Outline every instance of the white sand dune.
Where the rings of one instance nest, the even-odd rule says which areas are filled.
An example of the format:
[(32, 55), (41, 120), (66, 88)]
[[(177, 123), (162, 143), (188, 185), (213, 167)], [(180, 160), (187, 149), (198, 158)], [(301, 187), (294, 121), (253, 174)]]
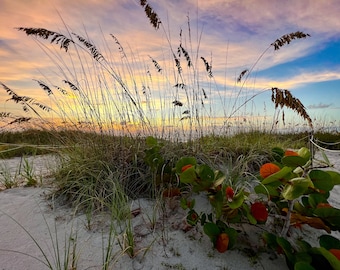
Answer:
[[(0, 192), (0, 270), (17, 270), (22, 269), (31, 270), (48, 269), (42, 251), (44, 252), (54, 269), (58, 269), (56, 260), (60, 255), (63, 269), (65, 244), (77, 244), (75, 254), (78, 260), (78, 269), (102, 269), (103, 256), (106, 249), (109, 237), (109, 218), (103, 215), (94, 217), (89, 231), (86, 215), (74, 216), (70, 208), (62, 207), (55, 207), (52, 200), (46, 200), (45, 195), (49, 193), (48, 187), (30, 188), (18, 187)], [(283, 256), (276, 256), (270, 253), (257, 253), (250, 255), (250, 250), (258, 250), (262, 244), (257, 238), (263, 229), (252, 226), (246, 229), (248, 236), (240, 234), (240, 242), (235, 249), (222, 254), (212, 249), (210, 241), (201, 231), (193, 229), (185, 232), (184, 212), (176, 206), (175, 202), (168, 202), (165, 216), (153, 202), (144, 199), (132, 202), (131, 209), (140, 209), (140, 213), (131, 220), (135, 238), (135, 257), (131, 258), (122, 252), (116, 237), (112, 244), (112, 253), (115, 259), (108, 269), (240, 269), (288, 269)], [(50, 157), (40, 157), (28, 161), (33, 162), (37, 171), (47, 177), (49, 173), (44, 164), (54, 162)], [(331, 203), (340, 209), (340, 187), (336, 187), (331, 196)], [(329, 153), (329, 158), (335, 165), (334, 169), (340, 172), (340, 153)], [(308, 239), (317, 243), (317, 233), (305, 227), (301, 233)], [(13, 171), (17, 169), (20, 159), (16, 158), (4, 161)], [(197, 196), (197, 209), (207, 207), (207, 202), (204, 196)], [(116, 226), (121, 242), (124, 237), (122, 231)], [(73, 241), (69, 237), (78, 238)], [(249, 243), (244, 239), (250, 239)]]

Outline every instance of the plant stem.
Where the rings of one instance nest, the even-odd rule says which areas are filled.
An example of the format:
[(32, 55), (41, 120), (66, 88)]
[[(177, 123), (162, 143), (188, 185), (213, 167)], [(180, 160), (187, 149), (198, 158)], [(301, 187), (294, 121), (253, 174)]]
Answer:
[(291, 213), (292, 213), (294, 205), (294, 200), (289, 200), (288, 203), (288, 208), (287, 217), (286, 215), (285, 221), (281, 234), (282, 237), (286, 237), (288, 231), (290, 226)]

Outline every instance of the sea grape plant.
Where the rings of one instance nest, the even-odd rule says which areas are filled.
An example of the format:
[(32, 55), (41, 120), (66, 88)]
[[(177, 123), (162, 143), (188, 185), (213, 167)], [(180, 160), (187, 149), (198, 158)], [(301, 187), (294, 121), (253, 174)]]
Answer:
[[(237, 240), (237, 232), (233, 227), (233, 223), (264, 224), (270, 219), (273, 224), (281, 224), (279, 232), (274, 226), (271, 232), (264, 233), (262, 237), (267, 246), (285, 255), (288, 266), (292, 269), (305, 269), (307, 264), (312, 270), (320, 264), (327, 264), (334, 269), (340, 269), (339, 255), (340, 251), (340, 241), (328, 235), (320, 237), (320, 247), (312, 247), (306, 242), (302, 240), (296, 240), (300, 249), (293, 248), (288, 232), (292, 229), (308, 225), (316, 229), (323, 230), (329, 233), (340, 230), (340, 210), (332, 206), (328, 201), (330, 193), (334, 186), (340, 184), (340, 173), (324, 168), (329, 166), (313, 167), (313, 158), (308, 148), (304, 147), (296, 151), (273, 148), (273, 161), (262, 165), (252, 187), (235, 185), (224, 173), (218, 170), (214, 170), (206, 164), (199, 164), (195, 157), (184, 157), (178, 160), (175, 169), (180, 181), (180, 188), (186, 190), (190, 189), (194, 193), (204, 192), (207, 196), (212, 209), (212, 213), (199, 213), (194, 209), (195, 203), (191, 198), (182, 194), (181, 201), (182, 208), (188, 210), (187, 219), (188, 224), (192, 226), (201, 225), (205, 234), (210, 238), (213, 245), (219, 252), (225, 252), (234, 246)], [(329, 163), (328, 158), (324, 155), (325, 162)], [(327, 245), (326, 238), (333, 244)]]

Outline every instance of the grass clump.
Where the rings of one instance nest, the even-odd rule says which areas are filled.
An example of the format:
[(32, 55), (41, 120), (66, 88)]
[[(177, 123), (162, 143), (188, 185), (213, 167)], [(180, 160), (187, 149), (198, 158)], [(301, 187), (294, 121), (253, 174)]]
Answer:
[(264, 160), (272, 160), (271, 151), (273, 147), (296, 148), (303, 146), (308, 139), (304, 133), (295, 135), (285, 134), (274, 134), (255, 131), (247, 133), (241, 133), (230, 137), (216, 136), (208, 136), (189, 142), (176, 143), (164, 140), (158, 140), (152, 137), (146, 138), (115, 137), (84, 133), (75, 141), (71, 138), (68, 142), (70, 146), (63, 149), (60, 167), (57, 171), (56, 180), (57, 193), (80, 208), (98, 210), (107, 208), (113, 200), (113, 193), (117, 185), (121, 186), (126, 194), (131, 198), (144, 197), (154, 198), (169, 186), (177, 185), (176, 178), (173, 171), (174, 166), (181, 156), (195, 156), (203, 162), (221, 167), (231, 163), (235, 168), (237, 163), (250, 173), (255, 172)]

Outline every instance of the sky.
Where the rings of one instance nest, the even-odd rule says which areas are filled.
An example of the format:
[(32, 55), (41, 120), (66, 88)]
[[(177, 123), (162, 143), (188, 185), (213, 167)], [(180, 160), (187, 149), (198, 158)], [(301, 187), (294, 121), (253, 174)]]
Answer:
[[(97, 64), (90, 60), (76, 64), (77, 52), (73, 46), (66, 52), (48, 41), (28, 36), (22, 31), (17, 31), (17, 27), (44, 28), (76, 39), (72, 32), (90, 40), (106, 58), (116, 75), (121, 76), (139, 105), (138, 110), (145, 110), (147, 119), (156, 118), (159, 124), (166, 118), (174, 119), (166, 125), (178, 125), (185, 116), (195, 117), (195, 110), (200, 112), (204, 119), (213, 125), (220, 126), (232, 121), (236, 115), (245, 122), (252, 121), (261, 125), (264, 121), (272, 123), (279, 112), (270, 100), (272, 87), (287, 89), (304, 104), (307, 112), (318, 126), (340, 126), (340, 53), (340, 2), (336, 0), (315, 1), (311, 0), (245, 0), (241, 1), (225, 0), (151, 0), (147, 1), (162, 22), (157, 31), (151, 24), (138, 0), (0, 0), (0, 81), (19, 95), (30, 96), (42, 104), (61, 107), (68, 113), (76, 115), (84, 113), (74, 101), (62, 103), (59, 98), (46, 95), (36, 81), (41, 81), (51, 86), (60, 86), (64, 79), (93, 85), (84, 92), (96, 96), (103, 80), (111, 81)], [(127, 111), (132, 108), (120, 104), (128, 101), (120, 95), (111, 98), (122, 98), (112, 106), (118, 106), (119, 113), (102, 109), (97, 112), (115, 119), (115, 123), (122, 125), (133, 121)], [(176, 53), (180, 43), (189, 54), (193, 64), (192, 68), (185, 67), (185, 57), (180, 58), (184, 77), (178, 76), (170, 48)], [(304, 39), (295, 40), (276, 51), (269, 45), (284, 34), (301, 31), (311, 36)], [(13, 103), (5, 89), (0, 89), (0, 111), (24, 116), (21, 107)], [(302, 119), (289, 109), (284, 109), (286, 122), (294, 125)], [(193, 85), (193, 90), (174, 89), (174, 85), (182, 82)], [(201, 56), (212, 66), (213, 78), (208, 77)], [(238, 84), (237, 78), (244, 69), (251, 70)], [(152, 58), (163, 68), (161, 73), (155, 69)], [(139, 89), (149, 89), (141, 94), (135, 94), (134, 86)], [(182, 101), (183, 106), (174, 106), (174, 100)], [(87, 75), (82, 74), (85, 66)], [(118, 40), (118, 45), (112, 35)]]

